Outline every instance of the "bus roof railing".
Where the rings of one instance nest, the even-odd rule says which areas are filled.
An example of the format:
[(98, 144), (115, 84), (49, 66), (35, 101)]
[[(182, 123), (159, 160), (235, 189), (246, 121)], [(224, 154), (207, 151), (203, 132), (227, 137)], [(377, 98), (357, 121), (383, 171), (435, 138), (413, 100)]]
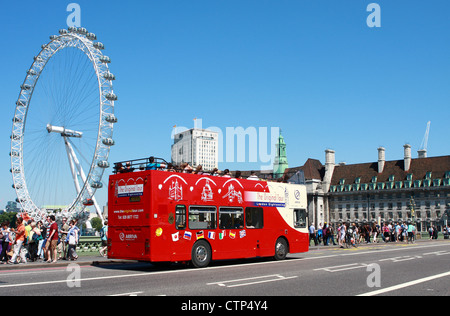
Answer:
[(145, 170), (146, 167), (150, 162), (153, 158), (153, 163), (162, 164), (168, 165), (167, 161), (162, 158), (154, 157), (147, 157), (149, 158), (145, 158), (130, 160), (119, 162), (114, 163), (113, 172), (113, 174), (117, 174), (119, 171), (122, 172), (131, 172), (137, 169), (140, 170)]

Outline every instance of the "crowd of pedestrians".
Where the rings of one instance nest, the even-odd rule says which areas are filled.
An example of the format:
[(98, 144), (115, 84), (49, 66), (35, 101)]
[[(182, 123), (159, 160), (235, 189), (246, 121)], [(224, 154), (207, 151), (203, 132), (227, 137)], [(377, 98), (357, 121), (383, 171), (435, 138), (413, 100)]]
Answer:
[[(376, 223), (370, 224), (343, 223), (337, 224), (336, 229), (331, 225), (324, 222), (324, 226), (320, 223), (317, 228), (312, 223), (309, 227), (310, 245), (313, 240), (315, 247), (322, 243), (325, 246), (332, 245), (338, 245), (343, 248), (345, 242), (349, 242), (353, 245), (364, 243), (378, 243), (381, 241), (386, 243), (391, 242), (414, 242), (417, 234), (416, 227), (410, 222), (381, 223), (381, 226)], [(429, 230), (430, 239), (437, 239), (438, 235), (438, 231), (435, 226), (431, 226)], [(442, 228), (442, 232), (447, 239), (450, 234), (450, 225)]]
[(10, 228), (10, 222), (3, 222), (0, 232), (0, 264), (14, 264), (32, 262), (41, 260), (48, 263), (55, 263), (59, 260), (77, 260), (76, 247), (78, 243), (80, 235), (80, 229), (78, 228), (76, 219), (69, 222), (63, 217), (61, 226), (59, 228), (54, 215), (48, 215), (45, 221), (40, 221), (36, 222), (31, 219), (27, 221), (20, 217), (17, 218), (16, 224), (16, 228)]

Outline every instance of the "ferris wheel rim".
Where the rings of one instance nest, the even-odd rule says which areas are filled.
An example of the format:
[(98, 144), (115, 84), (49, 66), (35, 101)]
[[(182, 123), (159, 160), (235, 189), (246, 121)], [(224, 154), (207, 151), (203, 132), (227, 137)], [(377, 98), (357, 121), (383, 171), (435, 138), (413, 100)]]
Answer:
[(112, 82), (115, 78), (109, 71), (110, 59), (100, 51), (105, 47), (99, 42), (93, 42), (97, 38), (92, 33), (88, 33), (84, 28), (69, 28), (69, 31), (61, 30), (59, 35), (52, 35), (49, 43), (44, 45), (28, 70), (24, 82), (20, 87), (20, 91), (15, 110), (11, 138), (11, 172), (13, 176), (13, 187), (16, 191), (17, 199), (22, 206), (24, 212), (30, 213), (43, 211), (33, 201), (28, 190), (24, 169), (23, 154), (23, 141), (25, 134), (26, 124), (28, 111), (36, 85), (46, 65), (56, 53), (69, 47), (74, 47), (82, 51), (89, 59), (93, 66), (98, 86), (99, 112), (96, 144), (91, 163), (81, 190), (70, 204), (64, 211), (71, 212), (80, 212), (85, 209), (81, 199), (92, 198), (97, 189), (92, 183), (100, 183), (105, 170), (109, 166), (108, 161), (111, 142), (106, 140), (112, 140), (113, 126), (117, 121), (107, 117), (114, 117), (114, 103), (117, 99), (113, 89)]

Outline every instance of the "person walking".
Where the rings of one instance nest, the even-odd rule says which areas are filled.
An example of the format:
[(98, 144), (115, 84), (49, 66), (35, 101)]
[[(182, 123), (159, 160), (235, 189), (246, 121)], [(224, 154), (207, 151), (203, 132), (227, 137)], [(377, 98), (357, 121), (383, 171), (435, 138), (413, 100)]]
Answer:
[(25, 234), (26, 232), (25, 227), (23, 223), (23, 219), (19, 217), (16, 222), (15, 240), (14, 243), (14, 253), (11, 259), (8, 263), (11, 264), (17, 264), (18, 262), (16, 261), (19, 256), (20, 258), (22, 263), (26, 264), (28, 262), (23, 251), (22, 253), (23, 244), (25, 240)]
[(99, 251), (101, 255), (101, 256), (105, 257), (108, 255), (106, 254), (107, 248), (108, 230), (108, 221), (105, 221), (103, 226), (100, 231), (100, 235), (101, 239), (102, 247)]
[(332, 245), (337, 245), (334, 238), (334, 229), (331, 224), (328, 227), (328, 238), (327, 236), (328, 240), (327, 242), (329, 245), (330, 241), (334, 244)]
[(46, 263), (56, 263), (57, 261), (57, 247), (59, 235), (58, 230), (58, 226), (54, 215), (49, 215), (50, 221), (50, 225), (49, 236), (47, 242), (47, 254), (48, 254)]
[(319, 246), (318, 245), (316, 234), (316, 230), (315, 227), (313, 223), (312, 222), (309, 228), (309, 242), (310, 244), (312, 238), (315, 244), (315, 246)]
[(66, 242), (67, 238), (68, 232), (70, 228), (69, 224), (67, 222), (67, 218), (64, 217), (62, 220), (62, 226), (60, 232), (61, 234), (60, 243), (58, 246), (58, 251), (59, 255), (58, 260), (63, 259), (61, 260), (66, 260), (67, 258), (68, 243)]
[(67, 260), (77, 260), (78, 256), (76, 252), (76, 247), (78, 243), (79, 239), (79, 230), (77, 226), (75, 224), (77, 223), (73, 220), (71, 220), (69, 224), (69, 228), (67, 236), (66, 241), (68, 245), (67, 258)]
[(2, 264), (6, 264), (8, 260), (7, 259), (7, 254), (10, 242), (10, 232), (9, 223), (10, 222), (6, 221), (2, 223), (2, 224), (0, 232), (0, 239), (2, 248), (0, 256), (0, 261)]
[(415, 230), (415, 226), (410, 222), (408, 225), (408, 243), (414, 243), (414, 236)]
[(322, 229), (322, 234), (323, 242), (324, 246), (328, 246), (328, 224), (325, 222)]

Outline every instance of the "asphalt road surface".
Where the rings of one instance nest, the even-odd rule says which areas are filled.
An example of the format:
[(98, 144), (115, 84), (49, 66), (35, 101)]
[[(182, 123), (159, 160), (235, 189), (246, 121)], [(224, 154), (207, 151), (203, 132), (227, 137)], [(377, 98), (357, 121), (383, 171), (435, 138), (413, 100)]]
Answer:
[[(0, 296), (48, 295), (53, 296), (172, 296), (197, 297), (196, 303), (202, 300), (198, 297), (215, 296), (235, 298), (245, 296), (259, 297), (272, 296), (328, 296), (387, 295), (450, 296), (450, 241), (421, 241), (414, 244), (382, 244), (366, 245), (350, 249), (328, 248), (316, 248), (307, 253), (289, 255), (285, 261), (274, 261), (270, 259), (257, 259), (213, 262), (209, 268), (197, 269), (175, 264), (168, 267), (156, 267), (150, 264), (131, 262), (102, 264), (98, 266), (72, 264), (61, 266), (35, 266), (31, 264), (0, 270)], [(185, 298), (186, 305), (178, 306), (192, 309), (210, 307), (196, 305), (193, 301)], [(239, 303), (230, 303), (219, 308), (241, 308)]]

